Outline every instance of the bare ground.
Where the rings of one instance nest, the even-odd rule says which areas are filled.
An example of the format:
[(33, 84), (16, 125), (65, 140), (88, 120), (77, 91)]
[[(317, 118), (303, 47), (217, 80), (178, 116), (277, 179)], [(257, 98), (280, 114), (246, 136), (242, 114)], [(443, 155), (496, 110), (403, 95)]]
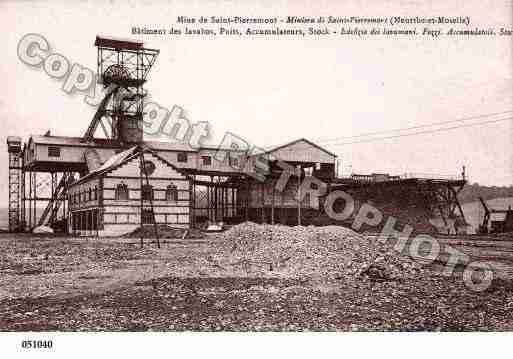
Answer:
[(459, 331), (482, 330), (513, 330), (513, 287), (510, 274), (513, 266), (510, 258), (513, 245), (451, 240), (451, 244), (474, 258), (492, 260), (501, 268), (501, 274), (485, 292), (472, 292), (465, 287), (458, 275), (448, 278), (431, 271), (421, 280), (365, 281), (349, 281), (344, 278), (328, 283), (298, 278), (289, 278), (272, 274), (268, 276), (234, 276), (207, 260), (214, 249), (211, 240), (167, 241), (159, 251), (154, 244), (148, 244), (141, 250), (137, 240), (79, 239), (25, 235), (0, 235), (0, 330), (8, 331), (57, 330), (67, 331), (90, 330), (138, 331), (155, 330), (322, 330), (455, 330)]

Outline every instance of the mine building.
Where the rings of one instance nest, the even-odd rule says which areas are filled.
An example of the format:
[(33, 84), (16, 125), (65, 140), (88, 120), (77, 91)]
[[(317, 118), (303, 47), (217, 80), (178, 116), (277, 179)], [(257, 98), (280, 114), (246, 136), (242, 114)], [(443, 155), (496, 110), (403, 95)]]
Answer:
[[(189, 228), (191, 224), (191, 200), (192, 178), (153, 151), (139, 146), (135, 146), (113, 156), (100, 167), (70, 184), (68, 191), (69, 210), (68, 227), (73, 234), (84, 235), (115, 236), (131, 232), (141, 225), (150, 224), (168, 225), (177, 228)], [(141, 167), (144, 174), (142, 180), (140, 175)]]
[[(381, 173), (340, 178), (337, 173), (337, 155), (304, 138), (257, 153), (248, 153), (234, 148), (204, 147), (194, 148), (186, 143), (146, 141), (143, 135), (143, 109), (147, 76), (160, 51), (146, 48), (142, 42), (97, 37), (94, 44), (97, 48), (97, 72), (101, 83), (109, 89), (82, 137), (52, 136), (49, 130), (45, 135), (31, 135), (25, 143), (20, 137), (10, 136), (7, 141), (9, 157), (9, 230), (14, 231), (28, 231), (42, 225), (77, 235), (114, 236), (126, 234), (143, 225), (164, 226), (182, 228), (201, 227), (211, 222), (236, 223), (246, 221), (289, 224), (331, 224), (324, 210), (325, 196), (336, 190), (346, 191), (354, 196), (357, 206), (370, 201), (386, 213), (397, 216), (425, 231), (434, 230), (429, 221), (434, 217), (442, 218), (445, 224), (455, 217), (464, 218), (457, 196), (466, 179), (407, 178)], [(324, 197), (300, 196), (302, 182), (314, 178), (323, 182)], [(294, 171), (281, 191), (275, 190), (286, 165)], [(100, 127), (109, 129), (107, 139), (95, 136)], [(261, 173), (255, 173), (258, 162), (266, 162), (267, 168)]]

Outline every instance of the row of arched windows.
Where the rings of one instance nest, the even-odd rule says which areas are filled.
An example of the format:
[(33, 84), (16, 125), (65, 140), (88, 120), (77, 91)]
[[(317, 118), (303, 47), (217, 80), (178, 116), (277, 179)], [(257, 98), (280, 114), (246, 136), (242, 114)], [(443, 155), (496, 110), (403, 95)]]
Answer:
[(81, 202), (85, 202), (93, 200), (96, 200), (98, 197), (98, 190), (96, 186), (93, 188), (89, 188), (82, 191), (79, 190), (79, 191), (72, 194), (69, 199), (72, 205), (73, 204), (80, 204)]
[[(126, 200), (130, 199), (128, 186), (122, 182), (116, 186), (115, 193), (115, 200)], [(166, 201), (178, 201), (178, 188), (173, 184), (171, 184), (166, 187), (165, 196)], [(147, 184), (143, 184), (141, 190), (141, 195), (143, 200), (154, 200), (154, 191), (153, 186)]]
[[(98, 188), (95, 186), (94, 188), (90, 188), (76, 192), (70, 195), (70, 203), (76, 205), (85, 202), (98, 199)], [(115, 193), (115, 200), (126, 200), (130, 199), (128, 185), (122, 182), (116, 186)], [(175, 184), (170, 184), (166, 187), (165, 194), (165, 201), (178, 201), (178, 189)], [(154, 200), (154, 191), (153, 186), (147, 184), (143, 184), (141, 194), (143, 200)]]

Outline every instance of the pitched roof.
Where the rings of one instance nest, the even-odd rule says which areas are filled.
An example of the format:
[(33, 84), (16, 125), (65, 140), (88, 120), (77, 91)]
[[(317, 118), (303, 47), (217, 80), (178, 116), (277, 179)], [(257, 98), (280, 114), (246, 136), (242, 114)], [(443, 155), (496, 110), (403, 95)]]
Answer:
[(280, 149), (288, 147), (297, 143), (303, 141), (316, 148), (334, 157), (337, 157), (337, 155), (318, 145), (310, 141), (305, 138), (302, 138), (295, 140), (282, 145), (276, 147), (263, 153), (271, 153), (276, 151)]
[(78, 179), (78, 180), (71, 184), (71, 186), (78, 184), (97, 177), (116, 168), (134, 158), (138, 155), (142, 153), (149, 153), (165, 163), (177, 171), (181, 170), (175, 166), (171, 163), (147, 147), (139, 146), (134, 146), (109, 158), (104, 164), (97, 169)]
[(105, 163), (95, 170), (89, 173), (89, 175), (93, 174), (97, 172), (108, 171), (108, 170), (117, 166), (120, 164), (133, 154), (137, 148), (137, 145), (126, 150), (116, 154), (111, 157), (105, 161)]
[(120, 165), (135, 155), (138, 148), (138, 146), (134, 146), (122, 152), (116, 154), (111, 157), (102, 165), (96, 169), (82, 177), (70, 185), (72, 186), (76, 184), (85, 182), (87, 180), (94, 178), (103, 173), (107, 172), (112, 169)]

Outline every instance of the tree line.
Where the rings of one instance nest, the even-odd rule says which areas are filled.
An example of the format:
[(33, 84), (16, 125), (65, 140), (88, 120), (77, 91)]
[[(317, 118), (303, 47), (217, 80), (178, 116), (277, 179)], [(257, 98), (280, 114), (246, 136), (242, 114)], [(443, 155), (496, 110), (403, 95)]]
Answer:
[(477, 201), (480, 196), (485, 200), (504, 197), (513, 197), (513, 186), (505, 186), (501, 187), (497, 186), (482, 186), (477, 183), (472, 183), (474, 184), (467, 185), (462, 189), (458, 196), (460, 203), (465, 203)]

